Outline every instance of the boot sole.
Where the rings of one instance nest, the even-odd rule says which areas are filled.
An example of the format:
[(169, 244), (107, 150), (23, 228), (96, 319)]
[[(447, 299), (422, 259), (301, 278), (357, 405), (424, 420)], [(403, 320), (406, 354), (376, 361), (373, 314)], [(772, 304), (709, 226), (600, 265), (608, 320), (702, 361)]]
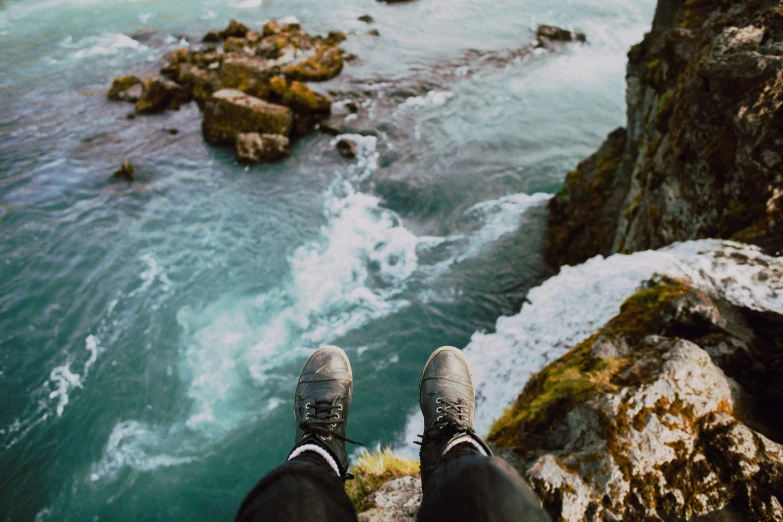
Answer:
[(475, 388), (473, 384), (473, 380), (472, 373), (470, 366), (466, 358), (461, 350), (455, 347), (449, 346), (441, 347), (434, 351), (428, 359), (423, 369), (420, 377), (419, 388), (419, 399), (421, 402), (421, 388), (423, 380), (424, 375), (428, 367), (434, 358), (440, 353), (446, 351), (452, 351), (457, 353), (460, 358), (464, 361), (466, 366), (468, 369), (468, 373), (471, 383), (471, 387)]

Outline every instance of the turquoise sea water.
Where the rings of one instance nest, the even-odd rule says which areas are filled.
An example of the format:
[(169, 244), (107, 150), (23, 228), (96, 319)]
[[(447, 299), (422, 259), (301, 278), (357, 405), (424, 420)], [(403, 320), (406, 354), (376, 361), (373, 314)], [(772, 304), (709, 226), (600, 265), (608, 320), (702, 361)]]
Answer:
[[(421, 0), (401, 6), (354, 0), (328, 5), (305, 1), (241, 0), (230, 2), (4, 0), (0, 5), (0, 464), (0, 516), (5, 520), (229, 520), (249, 487), (288, 454), (293, 436), (292, 397), (298, 371), (311, 350), (325, 343), (341, 345), (352, 359), (356, 383), (348, 435), (369, 445), (400, 443), (408, 414), (416, 407), (417, 377), (431, 350), (443, 344), (465, 347), (474, 331), (491, 330), (499, 316), (517, 310), (527, 291), (550, 274), (540, 255), (545, 202), (567, 173), (624, 120), (624, 76), (627, 50), (649, 27), (655, 2), (578, 0), (518, 1)], [(279, 164), (246, 168), (234, 162), (232, 151), (204, 145), (196, 106), (159, 116), (126, 120), (131, 106), (106, 102), (105, 92), (114, 77), (126, 73), (153, 75), (166, 51), (197, 40), (208, 29), (224, 26), (232, 16), (257, 27), (269, 18), (296, 17), (311, 33), (338, 29), (350, 33), (345, 48), (359, 56), (338, 79), (316, 87), (360, 93), (362, 109), (377, 125), (377, 136), (359, 138), (360, 158), (350, 163), (334, 153), (333, 138), (319, 133), (299, 142), (292, 157)], [(520, 58), (514, 51), (528, 45), (539, 22), (585, 30), (590, 43)], [(130, 185), (109, 178), (125, 158), (136, 164), (138, 180)], [(364, 13), (374, 16), (372, 27), (355, 20)], [(364, 35), (369, 26), (382, 32), (379, 38)]]

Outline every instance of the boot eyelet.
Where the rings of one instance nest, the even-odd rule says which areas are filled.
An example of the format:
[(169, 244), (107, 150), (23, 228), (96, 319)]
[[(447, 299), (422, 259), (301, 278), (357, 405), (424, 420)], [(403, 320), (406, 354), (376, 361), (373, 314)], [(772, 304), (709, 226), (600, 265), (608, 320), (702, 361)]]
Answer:
[(343, 406), (342, 404), (338, 404), (338, 410), (343, 410)]
[(442, 412), (442, 408), (440, 407), (439, 406), (436, 410), (436, 413), (440, 413)]
[(438, 422), (442, 420), (443, 418), (443, 416), (438, 416), (436, 422)]
[(336, 418), (339, 419), (340, 417), (339, 413), (335, 413)]
[(436, 403), (442, 403), (443, 401), (443, 399), (439, 397), (439, 398), (436, 399)]
[(311, 405), (310, 403), (306, 403), (305, 408), (308, 409), (312, 406)]
[(305, 419), (309, 419), (310, 417), (310, 413), (306, 413), (305, 418)]

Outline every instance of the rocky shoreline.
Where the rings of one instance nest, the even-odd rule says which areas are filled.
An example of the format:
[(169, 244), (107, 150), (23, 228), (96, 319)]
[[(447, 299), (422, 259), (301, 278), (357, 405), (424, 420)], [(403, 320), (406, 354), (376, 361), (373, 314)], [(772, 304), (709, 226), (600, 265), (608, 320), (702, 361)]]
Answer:
[[(695, 288), (687, 279), (655, 277), (627, 299), (616, 317), (531, 378), (515, 402), (493, 426), (488, 441), (528, 479), (555, 521), (608, 520), (783, 521), (783, 425), (778, 414), (783, 403), (783, 309), (755, 309), (730, 298)], [(777, 0), (736, 3), (681, 0), (660, 0), (651, 31), (629, 52), (627, 102), (628, 125), (611, 133), (599, 150), (568, 174), (564, 187), (549, 203), (547, 258), (553, 267), (579, 264), (595, 256), (655, 249), (679, 241), (715, 237), (755, 244), (769, 255), (752, 260), (730, 249), (725, 252), (737, 269), (750, 263), (762, 263), (757, 282), (776, 296), (783, 278), (780, 262), (783, 181), (783, 10)], [(411, 496), (385, 508), (388, 516), (369, 520), (411, 520), (401, 507)], [(404, 490), (402, 483), (388, 488)]]

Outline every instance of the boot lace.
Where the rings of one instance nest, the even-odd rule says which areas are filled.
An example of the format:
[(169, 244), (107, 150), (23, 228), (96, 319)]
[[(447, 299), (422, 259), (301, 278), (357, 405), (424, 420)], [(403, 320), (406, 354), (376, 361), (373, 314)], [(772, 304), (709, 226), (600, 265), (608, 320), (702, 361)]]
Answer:
[(417, 435), (422, 441), (414, 441), (415, 444), (424, 445), (444, 436), (450, 436), (458, 432), (463, 432), (475, 435), (474, 431), (468, 424), (468, 402), (462, 399), (451, 400), (444, 397), (438, 397), (435, 402), (441, 405), (435, 410), (438, 415), (436, 421), (431, 428), (425, 430), (424, 434)]
[(306, 432), (311, 432), (322, 435), (325, 439), (329, 440), (333, 437), (352, 444), (363, 446), (363, 444), (348, 438), (340, 434), (335, 431), (338, 425), (345, 424), (346, 420), (339, 414), (343, 409), (342, 404), (333, 404), (329, 401), (316, 401), (313, 403), (307, 403), (306, 408), (313, 407), (315, 411), (311, 414), (307, 413), (304, 420), (299, 423), (299, 427)]

